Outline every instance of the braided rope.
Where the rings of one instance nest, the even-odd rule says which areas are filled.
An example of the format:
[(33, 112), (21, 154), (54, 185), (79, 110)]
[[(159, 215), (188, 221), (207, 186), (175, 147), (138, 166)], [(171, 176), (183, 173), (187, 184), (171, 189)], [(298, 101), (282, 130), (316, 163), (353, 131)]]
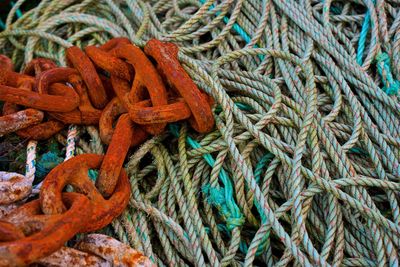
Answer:
[[(399, 205), (400, 173), (400, 104), (398, 95), (400, 75), (400, 2), (396, 0), (324, 0), (285, 1), (281, 0), (235, 0), (217, 1), (211, 0), (137, 1), (129, 0), (41, 1), (38, 6), (18, 17), (16, 13), (24, 0), (17, 2), (10, 12), (0, 35), (0, 51), (11, 56), (18, 68), (34, 57), (47, 57), (65, 65), (64, 47), (99, 44), (113, 37), (125, 36), (141, 47), (150, 37), (173, 42), (180, 46), (179, 60), (198, 86), (212, 96), (216, 103), (213, 110), (217, 128), (205, 136), (196, 134), (184, 124), (171, 124), (168, 133), (149, 140), (130, 155), (126, 168), (131, 180), (132, 194), (129, 208), (104, 231), (140, 250), (160, 266), (210, 265), (215, 266), (288, 265), (317, 266), (399, 266), (400, 246), (400, 209)], [(67, 140), (61, 140), (67, 147), (66, 159), (76, 153), (105, 153), (95, 127), (86, 127), (91, 139), (89, 143), (81, 138), (76, 142), (76, 128), (70, 128)]]

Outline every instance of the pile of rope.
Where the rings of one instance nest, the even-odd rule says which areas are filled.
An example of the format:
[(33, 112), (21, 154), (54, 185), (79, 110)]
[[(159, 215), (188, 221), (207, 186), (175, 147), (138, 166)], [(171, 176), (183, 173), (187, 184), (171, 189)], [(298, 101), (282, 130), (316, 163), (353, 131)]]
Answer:
[[(132, 190), (129, 208), (105, 232), (141, 251), (158, 265), (265, 266), (316, 266), (398, 266), (400, 253), (400, 164), (400, 104), (398, 95), (400, 74), (400, 1), (396, 0), (287, 0), (198, 0), (127, 0), (41, 1), (39, 5), (17, 18), (16, 12), (24, 4), (23, 0), (16, 3), (5, 21), (5, 30), (0, 33), (0, 52), (10, 56), (18, 68), (36, 57), (47, 57), (65, 66), (65, 48), (74, 45), (82, 47), (104, 43), (113, 37), (127, 37), (141, 48), (150, 37), (175, 43), (180, 47), (179, 60), (197, 85), (214, 98), (215, 131), (205, 135), (196, 134), (183, 123), (171, 125), (167, 133), (153, 138), (134, 151), (126, 165)], [(74, 146), (77, 153), (104, 153), (96, 128), (87, 128), (91, 137), (90, 144), (83, 137)]]

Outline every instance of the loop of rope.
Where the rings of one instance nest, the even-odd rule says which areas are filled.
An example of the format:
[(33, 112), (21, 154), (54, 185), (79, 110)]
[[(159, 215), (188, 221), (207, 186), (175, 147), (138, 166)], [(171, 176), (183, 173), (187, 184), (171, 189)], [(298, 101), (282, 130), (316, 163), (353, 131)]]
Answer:
[[(217, 126), (214, 132), (203, 135), (196, 134), (184, 124), (172, 124), (167, 133), (149, 140), (131, 154), (126, 166), (131, 181), (132, 195), (129, 208), (104, 231), (142, 251), (158, 265), (263, 266), (398, 266), (400, 245), (400, 211), (398, 194), (400, 179), (400, 105), (398, 96), (400, 51), (400, 2), (378, 0), (352, 1), (332, 0), (316, 1), (250, 0), (206, 1), (201, 0), (101, 1), (86, 0), (82, 1), (44, 1), (18, 18), (15, 13), (24, 1), (18, 1), (7, 17), (4, 31), (0, 33), (0, 51), (12, 57), (18, 68), (33, 57), (44, 56), (65, 64), (64, 49), (71, 45), (83, 46), (100, 44), (116, 35), (127, 36), (140, 47), (153, 37), (177, 43), (180, 47), (179, 59), (186, 70), (199, 87), (213, 97), (215, 104), (213, 111)], [(104, 153), (96, 128), (92, 127), (78, 133), (71, 127), (67, 139), (58, 137), (67, 148), (66, 159), (76, 153)], [(95, 180), (97, 175), (89, 170), (89, 175)]]

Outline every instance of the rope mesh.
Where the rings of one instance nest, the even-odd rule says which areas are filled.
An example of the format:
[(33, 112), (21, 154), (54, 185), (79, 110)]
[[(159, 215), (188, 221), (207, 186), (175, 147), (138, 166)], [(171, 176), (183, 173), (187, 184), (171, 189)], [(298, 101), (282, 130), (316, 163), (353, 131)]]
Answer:
[[(17, 17), (16, 11), (25, 4), (18, 0), (4, 23), (5, 30), (0, 33), (0, 52), (9, 55), (19, 68), (35, 57), (47, 57), (65, 66), (64, 49), (72, 45), (81, 47), (103, 43), (112, 37), (125, 36), (141, 48), (152, 37), (180, 45), (180, 61), (197, 85), (214, 98), (215, 131), (205, 135), (198, 135), (183, 123), (172, 124), (164, 135), (154, 137), (132, 152), (126, 165), (133, 190), (129, 208), (104, 231), (142, 251), (160, 266), (228, 266), (284, 266), (288, 265), (315, 266), (398, 266), (400, 246), (399, 192), (400, 188), (400, 105), (398, 93), (400, 74), (400, 2), (396, 0), (323, 0), (262, 0), (160, 0), (42, 1), (36, 7)], [(77, 153), (104, 153), (97, 128), (87, 127), (90, 140), (75, 139), (76, 129), (72, 127), (68, 139), (68, 157), (75, 146)]]

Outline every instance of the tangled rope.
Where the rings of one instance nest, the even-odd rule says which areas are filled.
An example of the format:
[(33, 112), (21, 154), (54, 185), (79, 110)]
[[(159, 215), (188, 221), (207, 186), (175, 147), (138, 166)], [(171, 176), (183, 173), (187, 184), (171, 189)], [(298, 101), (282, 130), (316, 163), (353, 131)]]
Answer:
[[(324, 0), (274, 1), (238, 0), (213, 1), (181, 0), (143, 1), (123, 0), (43, 1), (15, 21), (15, 14), (25, 1), (18, 1), (8, 15), (4, 31), (0, 33), (0, 52), (10, 55), (18, 68), (35, 57), (46, 57), (65, 65), (64, 49), (72, 45), (83, 46), (100, 44), (113, 37), (125, 36), (141, 47), (150, 37), (179, 44), (181, 62), (197, 85), (215, 99), (214, 113), (217, 129), (208, 135), (193, 134), (184, 123), (171, 125), (169, 131), (148, 141), (133, 153), (126, 165), (132, 188), (130, 207), (109, 229), (119, 240), (135, 247), (160, 266), (212, 265), (311, 266), (398, 266), (400, 246), (399, 190), (400, 186), (400, 106), (398, 94), (400, 74), (400, 2), (396, 0)], [(103, 148), (95, 128), (90, 128), (91, 141), (88, 145), (82, 137), (77, 143), (77, 151), (103, 153)]]

